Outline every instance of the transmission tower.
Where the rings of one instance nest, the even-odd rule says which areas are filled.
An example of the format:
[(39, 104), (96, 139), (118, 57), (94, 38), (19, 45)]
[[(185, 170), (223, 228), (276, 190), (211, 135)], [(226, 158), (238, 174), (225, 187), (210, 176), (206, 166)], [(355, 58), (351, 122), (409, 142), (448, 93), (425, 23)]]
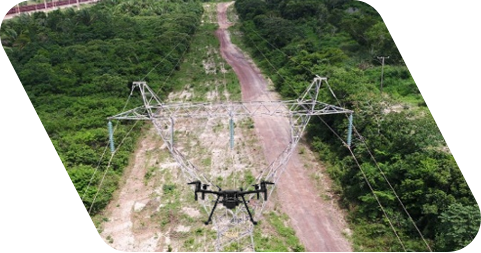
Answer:
[[(110, 120), (142, 120), (151, 121), (173, 157), (179, 166), (186, 182), (199, 180), (204, 184), (214, 185), (202, 171), (192, 163), (186, 157), (174, 144), (175, 124), (177, 119), (228, 119), (230, 128), (230, 149), (234, 147), (234, 120), (255, 117), (283, 117), (288, 119), (290, 127), (290, 139), (288, 145), (278, 157), (259, 173), (256, 177), (255, 183), (265, 180), (277, 183), (283, 172), (311, 117), (317, 115), (350, 114), (349, 124), (352, 124), (352, 111), (336, 106), (317, 101), (321, 87), (323, 82), (327, 82), (327, 78), (316, 76), (301, 97), (295, 100), (278, 101), (226, 102), (184, 103), (163, 103), (147, 84), (145, 81), (133, 82), (132, 91), (136, 89), (140, 91), (143, 101), (143, 105), (108, 118), (111, 126)], [(233, 243), (244, 246), (241, 250), (254, 251), (253, 231), (254, 227), (250, 220), (245, 207), (239, 207), (233, 210), (221, 209), (216, 212), (212, 220), (217, 232), (216, 251), (221, 251), (224, 247)], [(249, 205), (255, 220), (260, 220), (266, 204), (263, 197)], [(208, 214), (212, 206), (214, 198), (206, 196), (204, 200), (200, 202)], [(268, 196), (270, 197), (275, 187), (271, 187)], [(352, 136), (348, 132), (348, 139)], [(249, 203), (253, 198), (253, 196), (249, 198)], [(113, 147), (113, 137), (112, 139), (111, 147)]]

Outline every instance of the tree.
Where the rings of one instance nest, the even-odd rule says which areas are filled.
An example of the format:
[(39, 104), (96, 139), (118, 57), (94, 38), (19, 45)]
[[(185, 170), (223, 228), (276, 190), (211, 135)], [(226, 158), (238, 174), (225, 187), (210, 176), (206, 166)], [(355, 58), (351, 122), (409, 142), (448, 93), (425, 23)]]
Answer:
[(286, 1), (280, 6), (280, 10), (283, 17), (289, 19), (293, 20), (303, 18), (308, 18), (316, 16), (320, 12), (322, 3), (316, 0), (289, 0), (291, 1)]
[(368, 45), (368, 38), (366, 33), (370, 27), (377, 23), (377, 18), (368, 15), (364, 15), (361, 13), (354, 13), (346, 16), (342, 20), (340, 25), (343, 30), (351, 35), (351, 37), (355, 40), (362, 46)]
[(440, 224), (436, 237), (436, 250), (443, 251), (454, 251), (462, 249), (474, 240), (479, 230), (481, 220), (480, 215), (480, 211), (478, 205), (470, 206), (464, 206), (458, 203), (452, 205), (444, 212), (439, 216)]
[(255, 24), (261, 32), (262, 36), (268, 40), (272, 44), (279, 48), (283, 47), (292, 42), (296, 37), (300, 37), (300, 30), (296, 28), (292, 21), (279, 17), (269, 17), (265, 15), (259, 15), (254, 18)]
[(439, 30), (431, 26), (419, 24), (411, 24), (404, 20), (390, 22), (392, 21), (381, 22), (376, 24), (368, 30), (366, 34), (368, 38), (369, 43), (375, 55), (387, 55), (399, 62), (406, 60), (409, 62), (414, 61), (420, 62), (424, 61), (425, 55), (436, 48), (442, 40), (441, 34)]
[(236, 1), (235, 6), (236, 9), (238, 13), (242, 19), (248, 19), (246, 20), (253, 19), (255, 16), (260, 15), (266, 13), (267, 9), (267, 7), (266, 3), (260, 0), (244, 0), (240, 1)]

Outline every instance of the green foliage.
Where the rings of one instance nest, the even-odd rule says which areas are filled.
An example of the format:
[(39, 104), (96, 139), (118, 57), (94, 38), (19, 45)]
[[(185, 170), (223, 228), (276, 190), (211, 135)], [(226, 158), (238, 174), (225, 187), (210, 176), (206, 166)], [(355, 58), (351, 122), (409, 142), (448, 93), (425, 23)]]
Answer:
[(455, 0), (439, 1), (434, 0), (422, 1), (404, 0), (406, 1), (367, 1), (356, 0), (350, 2), (344, 6), (359, 8), (361, 11), (377, 17), (382, 20), (406, 20), (412, 23), (437, 23), (449, 26), (461, 27), (465, 25), (472, 24), (479, 21), (479, 14), (481, 10), (478, 2), (473, 0), (464, 1), (460, 2)]
[(242, 19), (251, 20), (256, 16), (259, 15), (263, 14), (267, 12), (267, 6), (265, 2), (260, 0), (247, 0), (243, 1), (236, 1), (235, 5), (237, 12), (240, 16)]
[[(200, 3), (192, 0), (178, 1), (166, 1), (144, 0), (140, 1), (118, 0), (100, 2), (88, 8), (77, 11), (73, 9), (57, 10), (47, 13), (35, 13), (31, 15), (23, 15), (3, 22), (0, 33), (2, 43), (20, 80), (69, 174), (87, 209), (91, 206), (99, 184), (108, 163), (109, 152), (98, 162), (108, 143), (107, 117), (120, 113), (130, 92), (129, 82), (145, 78), (153, 89), (162, 95), (167, 94), (174, 86), (162, 83), (172, 71), (190, 45), (190, 37), (196, 32), (203, 9)], [(123, 145), (115, 154), (92, 209), (92, 216), (101, 211), (108, 203), (132, 151), (140, 132), (141, 123), (137, 125), (128, 137), (124, 139), (133, 123), (118, 124), (113, 138), (118, 142), (124, 138)], [(141, 103), (140, 97), (135, 94), (130, 101), (129, 106)], [(100, 170), (94, 175), (94, 170), (98, 165)]]
[(457, 203), (451, 205), (439, 216), (440, 224), (436, 236), (436, 250), (441, 251), (456, 251), (461, 249), (468, 245), (476, 236), (479, 230), (481, 220), (479, 208), (477, 205), (471, 206), (464, 206), (461, 204)]
[(314, 17), (323, 13), (325, 6), (322, 2), (314, 0), (293, 0), (289, 1), (282, 1), (279, 7), (279, 10), (282, 16), (288, 19), (294, 20), (301, 19), (306, 19)]
[[(266, 252), (285, 252), (289, 251), (300, 252), (304, 252), (305, 250), (303, 246), (299, 241), (295, 234), (295, 232), (291, 227), (285, 226), (285, 222), (288, 218), (285, 214), (280, 216), (273, 212), (268, 213), (270, 214), (265, 215), (266, 221), (265, 226), (272, 226), (272, 232), (268, 234), (274, 233), (274, 236), (263, 234), (261, 230), (257, 229), (254, 231), (255, 251)], [(262, 223), (260, 226), (264, 226)]]
[[(458, 249), (470, 242), (479, 224), (479, 211), (473, 196), (452, 156), (398, 50), (379, 14), (373, 8), (359, 1), (343, 0), (302, 1), (298, 0), (239, 0), (234, 4), (241, 19), (242, 41), (264, 72), (271, 77), (277, 90), (286, 98), (297, 98), (316, 74), (329, 77), (329, 82), (338, 99), (333, 97), (329, 89), (322, 89), (319, 100), (354, 110), (354, 125), (366, 144), (354, 135), (353, 151), (374, 190), (370, 190), (357, 164), (329, 127), (343, 138), (347, 135), (347, 118), (342, 116), (323, 116), (329, 128), (317, 118), (312, 118), (308, 130), (307, 141), (329, 167), (328, 170), (336, 184), (335, 188), (342, 196), (341, 202), (349, 212), (350, 221), (354, 224), (353, 240), (356, 250), (379, 251), (402, 250), (375, 198), (378, 198), (409, 250), (425, 251), (426, 247), (419, 236), (384, 177), (388, 179), (428, 242), (443, 250)], [(444, 230), (453, 205), (462, 205), (472, 217), (469, 232)], [(381, 66), (375, 56), (390, 56), (384, 67), (383, 94), (380, 90)], [(377, 163), (372, 160), (370, 152), (374, 155)]]
[(377, 23), (377, 18), (372, 15), (365, 15), (364, 11), (356, 9), (353, 9), (349, 15), (343, 15), (342, 20), (339, 25), (341, 29), (349, 34), (357, 42), (362, 45), (369, 45), (369, 40), (365, 37), (365, 33), (372, 27)]
[(434, 50), (436, 46), (440, 43), (442, 39), (439, 31), (435, 28), (420, 24), (411, 24), (404, 20), (403, 20), (393, 22), (389, 21), (377, 23), (370, 28), (366, 33), (368, 44), (374, 49), (374, 53), (378, 55), (389, 55), (396, 61), (400, 61), (404, 59), (408, 61), (423, 61), (428, 52)]
[(262, 30), (263, 37), (268, 38), (269, 42), (277, 47), (283, 47), (285, 46), (296, 37), (300, 35), (300, 33), (293, 23), (290, 21), (281, 17), (274, 17), (263, 15), (258, 15), (253, 20), (257, 27)]

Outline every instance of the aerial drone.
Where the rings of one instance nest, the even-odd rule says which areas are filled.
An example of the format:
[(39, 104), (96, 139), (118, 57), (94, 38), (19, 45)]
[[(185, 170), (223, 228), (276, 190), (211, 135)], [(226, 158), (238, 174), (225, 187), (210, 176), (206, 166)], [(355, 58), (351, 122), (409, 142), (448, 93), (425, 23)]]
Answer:
[(202, 193), (201, 197), (203, 201), (206, 194), (213, 194), (218, 196), (215, 202), (209, 217), (205, 224), (208, 225), (211, 221), (212, 216), (218, 203), (223, 204), (226, 208), (230, 209), (234, 209), (243, 202), (248, 213), (251, 221), (254, 225), (258, 225), (256, 221), (254, 221), (251, 213), (247, 205), (244, 195), (251, 194), (257, 194), (257, 200), (260, 196), (260, 192), (264, 194), (264, 200), (267, 201), (267, 184), (274, 185), (272, 182), (262, 181), (258, 184), (253, 185), (256, 190), (247, 191), (243, 191), (243, 187), (238, 190), (223, 190), (218, 186), (219, 191), (212, 191), (207, 189), (209, 185), (203, 184), (199, 181), (194, 181), (187, 184), (190, 185), (195, 185), (195, 199), (197, 202), (198, 198), (197, 193)]

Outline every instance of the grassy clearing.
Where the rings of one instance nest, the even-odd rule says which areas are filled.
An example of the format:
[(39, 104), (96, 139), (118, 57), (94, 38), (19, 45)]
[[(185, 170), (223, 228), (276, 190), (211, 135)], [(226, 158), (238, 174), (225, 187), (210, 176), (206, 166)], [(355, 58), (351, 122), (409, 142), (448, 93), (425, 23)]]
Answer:
[(273, 211), (264, 215), (265, 220), (261, 221), (259, 228), (254, 231), (255, 250), (263, 252), (285, 252), (289, 251), (300, 252), (306, 251), (304, 247), (296, 236), (294, 230), (286, 225), (289, 218), (284, 214), (280, 214), (274, 211)]
[[(157, 150), (147, 155), (158, 157), (159, 163), (157, 168), (149, 168), (144, 178), (145, 185), (151, 185), (154, 190), (149, 202), (141, 211), (136, 212), (133, 227), (135, 232), (152, 229), (160, 231), (169, 240), (164, 242), (162, 246), (165, 251), (214, 251), (214, 245), (217, 235), (212, 225), (206, 226), (202, 223), (209, 215), (194, 198), (191, 186), (186, 185), (178, 166), (171, 168), (165, 166), (174, 162), (166, 150)], [(181, 121), (176, 122), (175, 143), (189, 159), (195, 165), (215, 184), (225, 189), (250, 186), (254, 181), (253, 171), (267, 166), (262, 154), (254, 129), (254, 125), (251, 119), (235, 121), (235, 150), (229, 150), (228, 121), (218, 120)], [(216, 14), (216, 4), (206, 2), (203, 22), (193, 39), (191, 46), (180, 67), (171, 80), (174, 85), (174, 92), (170, 97), (172, 101), (195, 102), (237, 100), (241, 98), (240, 85), (236, 75), (231, 68), (222, 58), (219, 51), (219, 42), (215, 36), (215, 30), (219, 27), (212, 21)], [(302, 251), (303, 248), (292, 229), (286, 226), (288, 217), (277, 212), (267, 214), (255, 231), (256, 250)], [(223, 251), (238, 251), (244, 246), (235, 243), (226, 247)], [(214, 150), (220, 153), (215, 157)], [(223, 207), (218, 206), (218, 213)], [(193, 210), (194, 214), (185, 210)]]
[(240, 100), (241, 96), (240, 86), (236, 75), (232, 69), (221, 56), (219, 51), (220, 45), (218, 40), (215, 35), (218, 25), (211, 21), (212, 17), (216, 17), (216, 5), (212, 3), (204, 4), (206, 7), (203, 22), (193, 39), (189, 52), (186, 54), (184, 62), (181, 64), (180, 69), (172, 79), (174, 83), (174, 91), (183, 91), (185, 95), (180, 98), (189, 102), (212, 101)]

